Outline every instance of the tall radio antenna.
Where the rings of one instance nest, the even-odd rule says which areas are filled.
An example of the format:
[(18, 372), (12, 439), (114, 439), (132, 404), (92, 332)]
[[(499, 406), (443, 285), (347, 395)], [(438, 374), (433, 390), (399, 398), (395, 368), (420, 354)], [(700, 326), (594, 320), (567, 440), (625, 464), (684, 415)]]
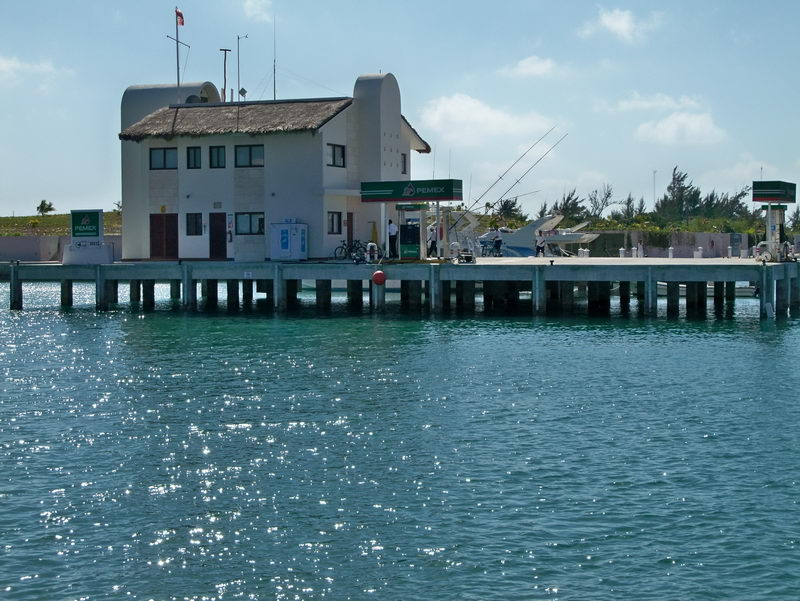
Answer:
[(237, 94), (238, 94), (237, 98), (241, 101), (241, 89), (242, 91), (240, 80), (240, 39), (248, 39), (248, 33), (242, 36), (237, 34)]
[(273, 29), (274, 27), (273, 36), (273, 100), (276, 100), (276, 56), (277, 58), (276, 51), (276, 18), (273, 22)]
[(232, 49), (222, 48), (221, 47), (220, 52), (223, 52), (224, 56), (224, 82), (222, 90), (222, 100), (224, 103), (226, 99), (227, 79), (227, 55)]

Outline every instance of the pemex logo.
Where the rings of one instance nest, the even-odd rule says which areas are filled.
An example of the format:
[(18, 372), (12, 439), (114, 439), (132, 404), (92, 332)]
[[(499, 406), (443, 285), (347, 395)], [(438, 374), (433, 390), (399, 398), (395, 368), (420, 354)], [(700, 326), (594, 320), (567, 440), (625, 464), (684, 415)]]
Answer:
[(84, 226), (88, 226), (91, 224), (90, 219), (88, 215), (85, 215), (82, 219), (81, 221), (81, 225)]
[(415, 194), (415, 189), (413, 184), (409, 183), (404, 189), (402, 193), (403, 198), (404, 197), (413, 197)]

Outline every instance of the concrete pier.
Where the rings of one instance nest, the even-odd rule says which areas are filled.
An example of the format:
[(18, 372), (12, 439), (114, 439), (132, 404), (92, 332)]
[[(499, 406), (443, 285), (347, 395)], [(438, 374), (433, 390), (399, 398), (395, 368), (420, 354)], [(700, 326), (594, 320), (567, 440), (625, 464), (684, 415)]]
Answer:
[[(709, 281), (713, 283), (714, 307), (731, 306), (735, 299), (737, 280), (757, 283), (761, 316), (765, 319), (800, 311), (800, 269), (797, 263), (762, 264), (743, 259), (632, 259), (564, 258), (552, 259), (516, 258), (481, 258), (477, 264), (426, 263), (389, 263), (381, 266), (392, 286), (400, 285), (401, 308), (418, 312), (424, 307), (430, 314), (479, 311), (482, 299), (484, 310), (497, 314), (510, 313), (540, 315), (546, 312), (568, 313), (585, 310), (582, 302), (576, 302), (576, 291), (586, 290), (588, 310), (593, 315), (610, 314), (612, 286), (619, 282), (619, 310), (625, 315), (630, 302), (633, 281), (642, 315), (657, 316), (659, 283), (666, 284), (667, 315), (676, 316), (681, 308), (680, 284), (685, 284), (685, 303), (687, 315), (704, 315)], [(197, 308), (197, 286), (200, 282), (206, 307), (212, 308), (217, 305), (219, 280), (227, 281), (229, 306), (248, 305), (253, 301), (253, 281), (257, 292), (266, 294), (269, 304), (280, 313), (297, 303), (300, 280), (316, 281), (316, 305), (323, 309), (331, 306), (332, 281), (347, 281), (347, 297), (354, 310), (363, 309), (364, 282), (370, 280), (370, 308), (382, 312), (390, 302), (384, 289), (371, 285), (375, 265), (316, 262), (283, 263), (191, 262), (129, 262), (95, 266), (68, 266), (49, 263), (14, 263), (0, 264), (0, 278), (9, 281), (9, 307), (17, 311), (23, 308), (23, 282), (50, 281), (61, 284), (61, 305), (71, 306), (73, 282), (92, 282), (95, 286), (95, 307), (103, 312), (118, 304), (118, 283), (130, 283), (130, 303), (151, 311), (155, 305), (155, 282), (169, 284), (169, 298), (180, 296), (181, 307), (189, 311)], [(426, 304), (422, 303), (423, 285), (426, 291)]]

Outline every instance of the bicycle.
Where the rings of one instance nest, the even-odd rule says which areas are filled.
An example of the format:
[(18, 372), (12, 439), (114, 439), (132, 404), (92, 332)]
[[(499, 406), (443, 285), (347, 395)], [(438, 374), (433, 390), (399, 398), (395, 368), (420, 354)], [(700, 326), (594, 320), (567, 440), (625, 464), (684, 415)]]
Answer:
[(355, 260), (358, 255), (365, 256), (367, 251), (366, 245), (365, 245), (359, 240), (355, 240), (351, 243), (348, 243), (347, 240), (343, 240), (341, 244), (334, 250), (334, 258), (338, 260), (342, 260), (350, 258)]

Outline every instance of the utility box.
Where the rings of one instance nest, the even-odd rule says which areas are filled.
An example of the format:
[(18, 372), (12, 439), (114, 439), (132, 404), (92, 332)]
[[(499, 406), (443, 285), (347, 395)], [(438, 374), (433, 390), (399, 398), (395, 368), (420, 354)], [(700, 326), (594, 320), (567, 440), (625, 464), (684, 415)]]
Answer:
[(308, 256), (308, 243), (307, 224), (302, 224), (287, 220), (287, 222), (270, 224), (270, 260), (277, 261), (307, 260)]
[(405, 224), (399, 226), (399, 247), (400, 259), (420, 259), (420, 228), (419, 224)]

